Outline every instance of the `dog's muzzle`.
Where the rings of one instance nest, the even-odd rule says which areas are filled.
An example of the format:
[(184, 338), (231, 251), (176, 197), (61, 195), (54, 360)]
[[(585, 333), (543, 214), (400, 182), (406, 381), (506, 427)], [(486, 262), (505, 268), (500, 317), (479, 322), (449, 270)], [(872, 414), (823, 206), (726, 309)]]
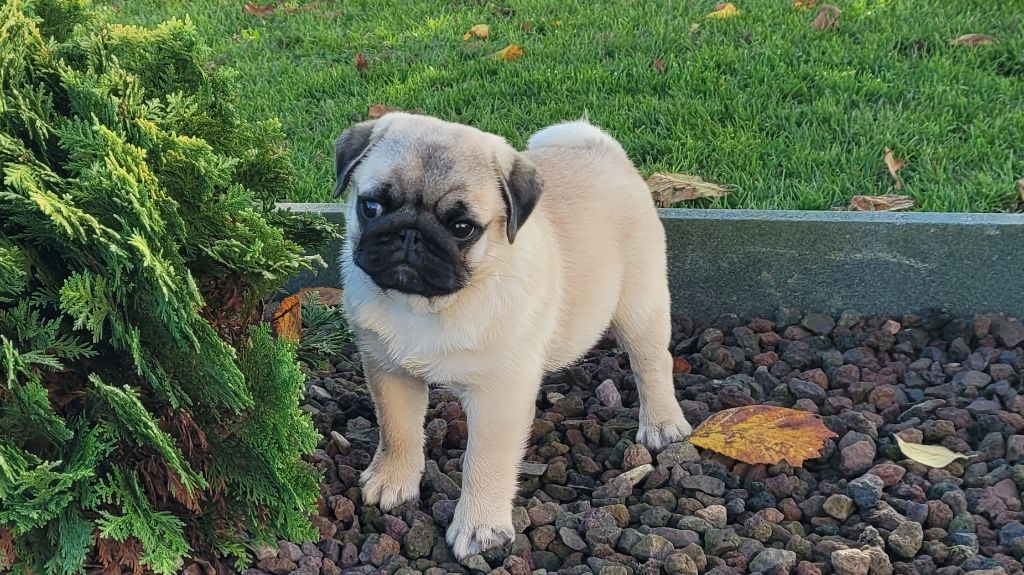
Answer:
[(429, 297), (437, 297), (451, 294), (463, 287), (467, 278), (458, 250), (429, 230), (425, 230), (417, 226), (409, 226), (396, 229), (367, 232), (361, 236), (354, 255), (354, 261), (372, 280), (381, 289)]

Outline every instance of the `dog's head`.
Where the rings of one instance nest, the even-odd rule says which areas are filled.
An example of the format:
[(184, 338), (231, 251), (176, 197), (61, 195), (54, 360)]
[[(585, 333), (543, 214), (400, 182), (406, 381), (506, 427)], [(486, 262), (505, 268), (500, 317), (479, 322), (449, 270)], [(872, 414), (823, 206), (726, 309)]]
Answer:
[(346, 231), (353, 261), (380, 289), (429, 298), (449, 296), (474, 282), (474, 273), (496, 245), (510, 246), (536, 205), (542, 186), (534, 167), (502, 138), (470, 127), (420, 115), (393, 112), (382, 117), (354, 125), (341, 134), (335, 145), (336, 185), (334, 195), (339, 196), (351, 185), (348, 203)]

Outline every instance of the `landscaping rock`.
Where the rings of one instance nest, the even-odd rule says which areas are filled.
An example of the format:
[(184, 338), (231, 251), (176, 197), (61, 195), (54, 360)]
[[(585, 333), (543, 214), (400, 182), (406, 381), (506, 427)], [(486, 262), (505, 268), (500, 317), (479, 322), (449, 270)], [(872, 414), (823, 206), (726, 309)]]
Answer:
[(840, 549), (831, 552), (831, 564), (837, 575), (868, 575), (872, 557), (868, 552), (855, 549)]
[[(879, 317), (851, 313), (832, 325), (813, 314), (794, 312), (780, 322), (722, 320), (709, 325), (675, 324), (673, 347), (692, 365), (691, 373), (676, 375), (677, 396), (692, 425), (728, 407), (762, 402), (816, 412), (838, 437), (802, 466), (744, 464), (679, 441), (655, 453), (635, 442), (638, 391), (626, 357), (610, 338), (602, 341), (579, 365), (544, 378), (511, 522), (517, 535), (511, 545), (457, 562), (444, 539), (460, 497), (468, 427), (457, 397), (445, 389), (431, 389), (426, 417), (426, 465), (421, 499), (384, 514), (377, 507), (362, 505), (357, 477), (372, 458), (376, 443), (364, 441), (379, 430), (361, 371), (343, 362), (325, 375), (309, 373), (307, 384), (323, 389), (306, 395), (320, 413), (324, 436), (312, 460), (325, 471), (324, 499), (315, 524), (322, 538), (315, 547), (283, 544), (257, 559), (258, 575), (462, 574), (527, 575), (539, 570), (566, 575), (742, 574), (959, 575), (1001, 568), (1013, 574), (1024, 557), (1024, 509), (1019, 502), (1024, 483), (1024, 395), (1019, 393), (1024, 351), (1006, 346), (1016, 327), (993, 320), (989, 327), (930, 316)], [(895, 432), (910, 441), (939, 444), (976, 457), (935, 470), (908, 460), (893, 443)], [(185, 575), (203, 572), (199, 565)]]
[(797, 561), (797, 555), (794, 551), (771, 548), (767, 548), (757, 554), (748, 566), (751, 572), (774, 573), (784, 574), (788, 573), (795, 568)]
[(898, 557), (906, 559), (911, 559), (916, 556), (922, 545), (924, 537), (922, 526), (918, 523), (907, 521), (898, 526), (889, 536), (888, 545), (889, 549)]

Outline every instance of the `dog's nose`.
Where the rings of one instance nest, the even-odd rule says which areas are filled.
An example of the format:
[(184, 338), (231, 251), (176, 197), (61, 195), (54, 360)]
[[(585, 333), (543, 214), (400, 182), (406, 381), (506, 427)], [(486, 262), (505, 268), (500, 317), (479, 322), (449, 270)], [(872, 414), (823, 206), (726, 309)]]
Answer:
[(420, 232), (415, 229), (405, 229), (400, 232), (399, 236), (404, 249), (407, 250), (418, 245), (420, 241)]

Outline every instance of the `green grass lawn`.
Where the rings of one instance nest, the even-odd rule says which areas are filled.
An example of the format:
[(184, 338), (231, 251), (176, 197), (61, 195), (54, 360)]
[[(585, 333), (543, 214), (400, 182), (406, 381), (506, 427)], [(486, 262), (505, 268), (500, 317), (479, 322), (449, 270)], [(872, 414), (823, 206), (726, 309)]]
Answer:
[[(904, 193), (914, 197), (919, 209), (938, 211), (997, 211), (1018, 209), (1018, 179), (1024, 177), (1024, 14), (1020, 1), (936, 0), (836, 0), (842, 11), (839, 31), (817, 32), (810, 27), (816, 11), (795, 10), (789, 0), (734, 0), (743, 14), (727, 20), (706, 19), (714, 0), (666, 1), (450, 0), (321, 0), (307, 10), (256, 17), (244, 12), (242, 0), (98, 0), (110, 21), (153, 24), (173, 16), (190, 16), (214, 50), (217, 61), (239, 69), (246, 115), (279, 117), (294, 148), (301, 179), (294, 201), (327, 201), (332, 188), (332, 142), (345, 127), (364, 118), (373, 103), (413, 109), (501, 134), (518, 146), (543, 125), (589, 114), (590, 119), (619, 138), (645, 175), (658, 171), (683, 172), (735, 188), (731, 197), (692, 204), (711, 207), (823, 209), (847, 205), (854, 194)], [(903, 191), (896, 193), (882, 158), (886, 146), (905, 162)], [(955, 47), (947, 42), (966, 33), (986, 33), (999, 39), (989, 46)], [(504, 63), (488, 56), (511, 43), (522, 45), (526, 56)], [(478, 23), (490, 24), (489, 40), (465, 43), (463, 33)], [(365, 55), (369, 65), (364, 75), (353, 65), (357, 51)], [(665, 62), (663, 72), (652, 66), (655, 59)]]

